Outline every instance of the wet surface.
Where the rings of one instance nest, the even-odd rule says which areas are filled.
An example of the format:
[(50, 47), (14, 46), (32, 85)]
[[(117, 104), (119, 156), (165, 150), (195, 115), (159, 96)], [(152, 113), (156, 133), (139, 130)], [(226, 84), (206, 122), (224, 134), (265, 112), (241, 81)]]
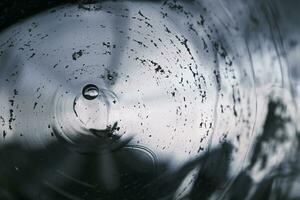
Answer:
[[(55, 0), (46, 5), (36, 3), (36, 7), (50, 9), (29, 17), (36, 10), (31, 7), (21, 15), (28, 18), (3, 30), (0, 35), (0, 130), (2, 134), (0, 141), (0, 158), (4, 164), (0, 166), (0, 197), (7, 199), (264, 199), (272, 198), (291, 199), (300, 198), (297, 188), (299, 184), (298, 135), (298, 81), (299, 46), (297, 42), (299, 30), (292, 28), (296, 22), (287, 19), (284, 9), (278, 2), (258, 1), (243, 2), (191, 1), (168, 0), (164, 1), (107, 1), (80, 2), (59, 5)], [(5, 14), (11, 12), (12, 7), (7, 7)]]

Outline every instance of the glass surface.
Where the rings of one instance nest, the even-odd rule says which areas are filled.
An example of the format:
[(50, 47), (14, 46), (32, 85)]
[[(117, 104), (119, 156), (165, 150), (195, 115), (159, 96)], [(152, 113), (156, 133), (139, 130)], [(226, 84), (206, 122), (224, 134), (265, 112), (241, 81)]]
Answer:
[(2, 16), (0, 38), (0, 136), (0, 199), (126, 199), (131, 200), (152, 199), (300, 199), (299, 186), (299, 112), (299, 65), (300, 61), (298, 9), (299, 3), (290, 0), (285, 3), (277, 1), (178, 1), (174, 0), (160, 1), (58, 1), (30, 1), (26, 4), (21, 1), (4, 2), (0, 6), (5, 8)]

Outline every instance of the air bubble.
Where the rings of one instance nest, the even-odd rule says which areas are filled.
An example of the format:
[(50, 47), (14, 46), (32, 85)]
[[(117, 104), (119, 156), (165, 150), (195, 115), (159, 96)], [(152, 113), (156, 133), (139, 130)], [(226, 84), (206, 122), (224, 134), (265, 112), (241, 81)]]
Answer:
[(92, 100), (98, 97), (99, 95), (99, 90), (97, 86), (92, 84), (89, 84), (87, 85), (83, 88), (82, 93), (85, 99), (90, 100)]

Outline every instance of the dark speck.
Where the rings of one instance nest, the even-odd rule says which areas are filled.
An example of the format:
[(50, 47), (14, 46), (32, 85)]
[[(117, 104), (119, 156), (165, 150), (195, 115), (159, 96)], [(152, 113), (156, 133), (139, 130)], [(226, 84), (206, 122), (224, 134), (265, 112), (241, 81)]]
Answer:
[(76, 60), (82, 56), (83, 54), (82, 50), (77, 51), (79, 52), (74, 52), (72, 55), (73, 60)]
[(35, 109), (38, 103), (36, 102), (35, 101), (33, 109)]

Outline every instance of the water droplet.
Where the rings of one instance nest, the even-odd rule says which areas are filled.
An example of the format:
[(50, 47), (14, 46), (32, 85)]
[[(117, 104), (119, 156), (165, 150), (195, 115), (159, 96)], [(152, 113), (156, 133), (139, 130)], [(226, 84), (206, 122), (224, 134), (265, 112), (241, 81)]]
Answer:
[(98, 97), (99, 95), (99, 90), (97, 86), (92, 84), (87, 84), (89, 85), (86, 85), (83, 89), (82, 93), (85, 99), (90, 100), (92, 100)]

